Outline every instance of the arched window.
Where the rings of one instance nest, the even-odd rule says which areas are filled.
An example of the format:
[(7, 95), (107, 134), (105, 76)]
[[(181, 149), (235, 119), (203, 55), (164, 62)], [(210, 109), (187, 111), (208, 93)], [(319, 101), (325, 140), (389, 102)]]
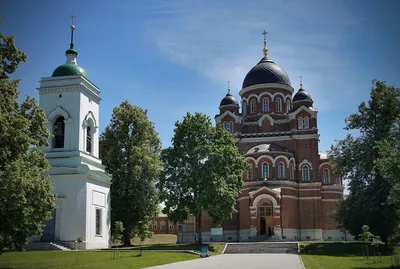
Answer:
[(303, 120), (303, 125), (304, 129), (309, 129), (309, 118), (307, 117), (306, 116)]
[(330, 182), (329, 170), (326, 168), (325, 170), (324, 168), (323, 174), (323, 178), (324, 184), (329, 184)]
[(223, 125), (226, 130), (230, 133), (233, 133), (234, 131), (234, 127), (233, 122), (224, 122)]
[(152, 225), (152, 230), (157, 230), (157, 222), (153, 222)]
[(269, 164), (266, 162), (265, 161), (262, 165), (262, 177), (263, 179), (267, 179), (269, 176)]
[(264, 98), (262, 102), (263, 106), (263, 112), (268, 112), (269, 110), (269, 102), (268, 98)]
[(163, 220), (160, 224), (160, 228), (161, 230), (165, 230), (166, 226), (165, 228), (165, 223)]
[(298, 119), (298, 129), (301, 130), (304, 128), (303, 125), (303, 119), (304, 118), (300, 117)]
[(252, 178), (253, 170), (252, 172), (253, 167), (251, 164), (251, 168), (247, 171), (247, 180), (252, 180), (253, 176)]
[(285, 176), (284, 169), (284, 165), (281, 161), (278, 165), (278, 177), (279, 179), (283, 179)]
[(64, 117), (60, 116), (61, 117), (58, 117), (54, 123), (54, 134), (53, 132), (54, 138), (53, 147), (56, 148), (64, 148), (64, 144), (65, 128)]
[(290, 164), (290, 179), (293, 180), (294, 178), (294, 171), (293, 164)]
[(282, 100), (281, 98), (277, 98), (276, 101), (276, 111), (278, 112), (282, 112)]
[(302, 168), (302, 171), (303, 181), (309, 181), (310, 179), (309, 171), (309, 167), (308, 165), (304, 165)]
[(268, 200), (267, 200), (261, 204), (260, 205), (258, 209), (258, 213), (259, 217), (273, 216), (274, 211), (273, 209), (273, 205), (272, 201)]
[(255, 113), (256, 111), (256, 101), (254, 100), (252, 100), (250, 104), (250, 113)]
[(291, 108), (290, 106), (290, 102), (288, 99), (286, 102), (286, 113), (290, 113), (289, 112)]
[(87, 126), (86, 135), (86, 150), (89, 154), (90, 153), (92, 152), (92, 135), (90, 126)]

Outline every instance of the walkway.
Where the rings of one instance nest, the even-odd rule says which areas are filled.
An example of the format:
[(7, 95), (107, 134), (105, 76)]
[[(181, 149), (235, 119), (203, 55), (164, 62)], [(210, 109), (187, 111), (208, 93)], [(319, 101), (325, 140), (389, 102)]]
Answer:
[(214, 256), (207, 258), (201, 258), (193, 260), (175, 263), (148, 268), (155, 269), (227, 269), (225, 268), (234, 269), (248, 269), (246, 268), (259, 269), (271, 268), (278, 269), (303, 269), (303, 266), (299, 256), (295, 254), (223, 254)]

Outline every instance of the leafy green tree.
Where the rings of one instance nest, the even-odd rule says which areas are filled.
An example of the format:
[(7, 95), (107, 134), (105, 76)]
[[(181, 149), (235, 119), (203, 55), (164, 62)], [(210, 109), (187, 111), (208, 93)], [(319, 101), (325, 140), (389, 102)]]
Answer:
[(358, 108), (358, 112), (346, 119), (346, 129), (358, 131), (359, 135), (355, 137), (349, 134), (345, 139), (340, 141), (332, 147), (329, 154), (336, 173), (349, 181), (349, 196), (339, 203), (336, 213), (336, 217), (340, 225), (354, 235), (361, 234), (360, 226), (364, 224), (368, 225), (373, 233), (380, 235), (385, 242), (393, 235), (398, 227), (400, 218), (399, 210), (400, 204), (388, 198), (394, 193), (396, 166), (388, 170), (391, 156), (385, 153), (387, 149), (395, 146), (398, 138), (400, 107), (400, 90), (392, 86), (387, 86), (385, 82), (373, 81), (369, 103), (362, 102)]
[(138, 225), (136, 225), (135, 229), (133, 232), (133, 237), (136, 237), (140, 239), (141, 243), (139, 256), (142, 256), (143, 243), (146, 238), (151, 238), (153, 234), (154, 233), (150, 231), (150, 227), (152, 223), (152, 218), (147, 217), (140, 221), (139, 221)]
[(363, 255), (366, 258), (364, 259), (368, 259), (369, 255), (369, 245), (371, 241), (374, 237), (374, 235), (369, 231), (370, 229), (368, 225), (363, 225), (361, 228), (361, 234), (359, 234), (359, 238), (364, 244), (362, 245)]
[(115, 221), (112, 228), (112, 242), (115, 243), (117, 239), (118, 240), (122, 240), (121, 239), (123, 235), (124, 228), (123, 227), (123, 223), (120, 221)]
[(46, 158), (40, 147), (47, 146), (47, 139), (50, 135), (45, 125), (46, 117), (42, 109), (37, 106), (36, 101), (28, 96), (22, 103), (18, 103), (18, 86), (19, 80), (10, 80), (8, 75), (15, 72), (20, 62), (26, 62), (26, 55), (15, 47), (14, 38), (0, 35), (0, 150), (0, 253), (6, 248), (21, 250), (28, 241), (29, 237), (41, 234), (44, 226), (44, 221), (51, 218), (51, 212), (55, 206), (55, 196), (52, 192), (52, 185), (46, 174), (42, 173), (49, 168)]
[(154, 128), (154, 124), (148, 119), (146, 111), (129, 103), (128, 101), (123, 101), (120, 106), (114, 108), (110, 124), (106, 127), (100, 138), (100, 156), (107, 168), (107, 172), (112, 173), (111, 196), (111, 212), (113, 221), (122, 221), (124, 228), (124, 246), (130, 246), (131, 233), (139, 223), (147, 217), (153, 217), (157, 209), (158, 203), (157, 191), (155, 186), (155, 182), (159, 177), (162, 165), (160, 159), (161, 143), (157, 133)]
[(236, 146), (232, 135), (227, 132), (220, 124), (215, 127), (212, 126), (210, 118), (200, 113), (191, 114), (187, 113), (182, 122), (175, 122), (176, 129), (172, 140), (172, 146), (163, 150), (162, 155), (164, 166), (163, 173), (159, 183), (160, 199), (165, 202), (164, 213), (168, 214), (169, 218), (175, 222), (181, 222), (188, 218), (188, 214), (193, 214), (196, 218), (196, 231), (198, 235), (198, 241), (202, 243), (201, 232), (201, 218), (204, 211), (208, 212), (213, 219), (214, 223), (218, 225), (224, 221), (231, 218), (232, 214), (236, 212), (235, 205), (242, 186), (242, 174), (250, 168)]

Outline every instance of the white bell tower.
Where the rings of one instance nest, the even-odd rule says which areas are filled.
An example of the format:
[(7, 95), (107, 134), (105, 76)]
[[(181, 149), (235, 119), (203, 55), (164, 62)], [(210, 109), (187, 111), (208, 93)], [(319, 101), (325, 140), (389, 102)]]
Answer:
[(80, 247), (85, 249), (104, 248), (109, 246), (110, 232), (110, 176), (106, 174), (103, 166), (99, 157), (99, 133), (98, 135), (100, 93), (98, 88), (91, 82), (85, 70), (77, 64), (77, 52), (74, 48), (73, 37), (75, 26), (71, 24), (71, 42), (70, 47), (66, 52), (66, 63), (56, 68), (50, 77), (41, 77), (39, 92), (39, 104), (47, 116), (47, 127), (53, 136), (49, 140), (50, 147), (43, 149), (51, 167), (48, 172), (58, 198), (56, 203), (57, 207), (53, 214), (54, 218), (48, 222), (40, 239), (35, 239), (42, 241), (55, 241), (70, 247), (74, 247), (74, 242), (78, 237), (82, 237), (84, 242)]

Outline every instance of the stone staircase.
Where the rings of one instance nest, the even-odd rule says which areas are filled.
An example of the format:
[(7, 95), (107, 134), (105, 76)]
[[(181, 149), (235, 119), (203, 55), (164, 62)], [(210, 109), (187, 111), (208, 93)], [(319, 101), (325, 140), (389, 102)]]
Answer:
[(226, 248), (224, 254), (228, 254), (249, 253), (287, 253), (298, 254), (298, 246), (297, 242), (258, 242), (254, 243), (229, 243)]
[(56, 250), (69, 251), (70, 249), (66, 247), (60, 245), (53, 242), (31, 242), (23, 248), (27, 251), (33, 251)]

